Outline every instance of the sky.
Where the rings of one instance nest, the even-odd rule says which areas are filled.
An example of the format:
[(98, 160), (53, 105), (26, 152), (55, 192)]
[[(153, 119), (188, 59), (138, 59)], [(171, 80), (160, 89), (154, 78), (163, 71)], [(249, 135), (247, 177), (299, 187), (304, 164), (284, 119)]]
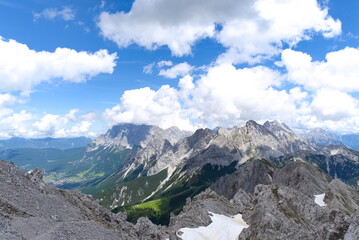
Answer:
[(359, 133), (359, 1), (355, 0), (187, 0), (86, 0), (0, 0), (0, 138), (21, 137), (31, 138), (50, 137), (71, 137), (82, 136), (95, 137), (116, 123), (154, 124), (164, 128), (176, 126), (184, 130), (203, 128), (240, 126), (251, 119), (262, 123), (267, 120), (278, 120), (301, 132), (320, 127), (340, 134)]

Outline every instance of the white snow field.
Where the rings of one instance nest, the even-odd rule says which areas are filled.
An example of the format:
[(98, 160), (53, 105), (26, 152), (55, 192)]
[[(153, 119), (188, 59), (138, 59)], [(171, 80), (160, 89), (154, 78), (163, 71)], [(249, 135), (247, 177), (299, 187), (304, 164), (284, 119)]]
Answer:
[[(205, 227), (191, 228), (182, 228), (177, 232), (177, 236), (184, 240), (236, 240), (243, 229), (249, 227), (244, 221), (241, 214), (230, 217), (223, 215), (209, 212), (212, 222), (211, 224)], [(178, 233), (182, 231), (182, 234)]]
[(324, 201), (325, 193), (317, 195), (313, 195), (315, 196), (315, 200), (314, 200), (316, 204), (317, 204), (322, 207), (325, 206), (327, 206), (325, 202)]

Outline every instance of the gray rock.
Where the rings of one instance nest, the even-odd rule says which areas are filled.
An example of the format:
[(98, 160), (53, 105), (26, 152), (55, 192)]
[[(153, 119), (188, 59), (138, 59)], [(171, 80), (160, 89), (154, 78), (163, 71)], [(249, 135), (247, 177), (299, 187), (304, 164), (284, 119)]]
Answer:
[(232, 199), (237, 192), (242, 188), (245, 192), (253, 194), (255, 187), (259, 184), (272, 184), (272, 176), (274, 171), (274, 167), (270, 165), (271, 164), (264, 160), (253, 160), (247, 162), (239, 167), (239, 169), (235, 172), (233, 174), (227, 175), (219, 179), (216, 183), (211, 186), (211, 189), (216, 192), (216, 193), (225, 197), (228, 199)]
[(356, 190), (347, 185), (338, 179), (333, 179), (329, 184), (325, 192), (325, 196), (324, 200), (328, 206), (330, 208), (334, 209), (338, 209), (349, 215), (359, 210), (359, 191)]
[(293, 189), (278, 185), (258, 185), (256, 188), (253, 201), (253, 210), (245, 212), (243, 216), (244, 219), (250, 226), (242, 231), (239, 237), (240, 240), (247, 239), (269, 239), (343, 239), (345, 233), (348, 227), (347, 217), (339, 211), (321, 207), (314, 203), (313, 199)]
[(326, 174), (321, 170), (317, 167), (312, 164), (305, 162), (302, 160), (298, 160), (290, 162), (280, 169), (275, 169), (273, 176), (273, 184), (280, 184), (292, 188), (301, 192), (305, 194), (310, 197), (316, 194), (320, 194), (324, 193), (326, 189), (332, 178)]
[(358, 211), (350, 217), (349, 222), (350, 224), (348, 229), (344, 237), (344, 240), (355, 240), (359, 239), (359, 211)]
[[(0, 161), (0, 236), (4, 239), (20, 239), (49, 240), (76, 239), (83, 240), (92, 239), (117, 240), (122, 239), (131, 240), (139, 239), (139, 236), (143, 234), (144, 230), (139, 226), (136, 227), (125, 220), (124, 214), (114, 214), (101, 206), (88, 195), (84, 195), (77, 191), (73, 191), (59, 190), (45, 184), (41, 181), (42, 171), (34, 171), (30, 173), (25, 173), (16, 168), (13, 164), (4, 161)], [(151, 231), (156, 233), (156, 226), (151, 225)]]
[(307, 140), (312, 142), (318, 145), (318, 146), (337, 145), (344, 145), (340, 139), (340, 138), (336, 136), (330, 132), (325, 130), (325, 129), (320, 128), (316, 128), (314, 129), (313, 129), (304, 135), (304, 136)]
[(173, 215), (171, 218), (170, 225), (171, 239), (175, 239), (176, 232), (180, 229), (186, 227), (195, 228), (201, 226), (207, 226), (211, 223), (211, 219), (209, 216), (209, 212), (226, 215), (235, 215), (239, 213), (239, 208), (230, 203), (227, 199), (218, 195), (214, 192), (208, 189), (206, 191), (201, 193), (195, 197), (192, 201), (188, 199), (187, 203), (180, 214), (176, 216)]
[(151, 240), (149, 239), (158, 240), (164, 240), (169, 238), (169, 236), (167, 228), (163, 226), (158, 226), (153, 224), (148, 218), (142, 217), (140, 218), (139, 218), (135, 226), (136, 231), (138, 234), (138, 240)]

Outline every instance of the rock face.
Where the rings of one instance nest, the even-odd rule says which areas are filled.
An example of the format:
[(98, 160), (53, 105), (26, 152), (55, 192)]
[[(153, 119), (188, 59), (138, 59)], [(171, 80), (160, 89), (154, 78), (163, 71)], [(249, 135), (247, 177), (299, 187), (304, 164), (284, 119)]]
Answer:
[(246, 163), (239, 168), (235, 173), (225, 176), (220, 179), (214, 184), (211, 187), (212, 190), (228, 199), (232, 199), (239, 190), (241, 189), (248, 193), (253, 194), (255, 187), (259, 184), (263, 184), (267, 185), (272, 183), (272, 179), (275, 168), (268, 163), (264, 160), (254, 160)]
[[(276, 121), (270, 122), (266, 122), (263, 126), (251, 120), (246, 123), (246, 125), (240, 128), (235, 127), (231, 129), (218, 128), (215, 132), (209, 129), (199, 129), (193, 135), (179, 141), (172, 147), (167, 147), (165, 151), (155, 152), (147, 150), (147, 147), (137, 153), (130, 164), (123, 171), (130, 169), (134, 170), (141, 165), (147, 165), (146, 171), (147, 175), (153, 175), (165, 169), (169, 170), (167, 175), (171, 175), (177, 167), (182, 167), (186, 166), (187, 171), (192, 172), (199, 170), (207, 164), (226, 166), (235, 161), (242, 163), (252, 158), (273, 158), (296, 152), (300, 150), (314, 150), (316, 146), (297, 135), (286, 125)], [(147, 161), (151, 159), (151, 164)], [(154, 157), (152, 159), (148, 156)]]
[(273, 176), (273, 184), (280, 184), (289, 187), (303, 193), (309, 197), (311, 197), (316, 194), (324, 193), (328, 185), (332, 181), (331, 177), (326, 174), (316, 166), (297, 160), (298, 161), (293, 161), (287, 164), (282, 168), (275, 170)]
[(316, 128), (314, 129), (313, 129), (303, 136), (307, 139), (307, 140), (312, 142), (318, 145), (318, 146), (337, 145), (344, 145), (340, 138), (329, 132), (321, 128)]
[(358, 211), (354, 214), (353, 214), (349, 220), (350, 225), (344, 237), (344, 240), (353, 240), (358, 239), (359, 233), (359, 211)]
[[(143, 230), (141, 225), (136, 227), (126, 221), (124, 216), (120, 214), (115, 215), (108, 210), (102, 207), (89, 196), (73, 191), (59, 190), (43, 183), (41, 179), (42, 175), (41, 171), (36, 170), (27, 174), (19, 170), (12, 164), (4, 161), (0, 161), (0, 233), (1, 239), (34, 239), (38, 240), (77, 239), (138, 239)], [(152, 227), (152, 234), (159, 237), (150, 239), (165, 239), (167, 235), (156, 227)]]
[[(241, 213), (245, 221), (249, 226), (240, 233), (238, 239), (242, 240), (271, 239), (319, 239), (323, 240), (346, 239), (359, 239), (358, 225), (359, 227), (358, 214), (359, 206), (355, 205), (359, 202), (359, 192), (338, 180), (333, 180), (314, 165), (298, 161), (294, 161), (282, 168), (276, 168), (258, 160), (246, 162), (236, 173), (223, 177), (215, 184), (211, 188), (226, 197), (222, 197), (212, 191), (208, 190), (195, 197), (192, 201), (188, 201), (181, 214), (171, 218), (170, 233), (171, 239), (181, 239), (173, 233), (185, 227), (195, 228), (210, 225), (209, 212), (231, 216)], [(252, 181), (249, 188), (244, 182), (256, 165), (258, 171), (254, 177), (258, 181)], [(314, 196), (320, 193), (325, 194), (324, 201), (327, 206), (320, 206), (314, 201)], [(230, 193), (219, 190), (219, 186), (231, 188)], [(269, 174), (274, 177), (263, 180), (258, 176)], [(254, 191), (250, 190), (254, 184)], [(266, 185), (260, 184), (262, 180)]]
[(221, 214), (229, 216), (235, 215), (239, 212), (239, 208), (230, 203), (227, 199), (218, 195), (214, 192), (210, 190), (206, 190), (206, 191), (196, 196), (192, 201), (188, 199), (186, 205), (181, 213), (177, 216), (172, 216), (171, 221), (169, 227), (170, 236), (170, 240), (178, 240), (182, 239), (177, 236), (180, 235), (180, 229), (185, 227), (192, 228), (196, 228), (202, 226), (207, 226), (211, 223), (210, 212)]
[(239, 237), (240, 240), (245, 239), (322, 239), (343, 239), (349, 225), (347, 221), (347, 217), (341, 212), (337, 210), (331, 210), (318, 206), (312, 199), (293, 189), (278, 185), (258, 185), (254, 194), (253, 206), (253, 210), (245, 212), (243, 216), (249, 227), (243, 230)]
[(352, 214), (359, 209), (359, 192), (350, 187), (338, 179), (335, 179), (329, 183), (327, 188), (325, 191), (325, 196), (324, 200), (327, 204), (329, 208), (335, 209), (339, 209), (345, 213), (349, 215)]
[(276, 167), (266, 160), (253, 160), (245, 163), (235, 172), (233, 174), (227, 175), (219, 179), (216, 183), (211, 186), (212, 190), (228, 199), (232, 199), (234, 196), (240, 189), (250, 194), (253, 194), (256, 186), (260, 184), (266, 185), (275, 184), (280, 184), (284, 186), (287, 186), (303, 193), (310, 197), (314, 196), (316, 194), (324, 193), (332, 179), (320, 169), (311, 164), (299, 161), (294, 161), (290, 162), (280, 169)]
[[(102, 182), (96, 193), (96, 198), (103, 199), (101, 203), (113, 208), (134, 204), (142, 201), (162, 199), (161, 194), (165, 193), (165, 197), (173, 197), (170, 192), (183, 193), (183, 189), (173, 189), (177, 187), (185, 186), (191, 189), (198, 186), (190, 186), (185, 184), (199, 180), (194, 178), (204, 172), (210, 175), (204, 176), (207, 180), (197, 184), (211, 184), (221, 177), (229, 172), (219, 170), (227, 168), (231, 173), (237, 169), (236, 175), (229, 175), (220, 180), (217, 184), (212, 186), (214, 191), (230, 199), (241, 189), (246, 192), (252, 194), (257, 184), (270, 184), (279, 183), (293, 188), (311, 197), (315, 194), (323, 194), (329, 181), (323, 171), (333, 177), (337, 177), (346, 182), (357, 184), (359, 177), (359, 153), (341, 146), (330, 146), (320, 147), (298, 135), (286, 125), (277, 121), (266, 122), (262, 125), (249, 120), (243, 127), (234, 127), (230, 129), (218, 128), (214, 131), (209, 129), (199, 129), (192, 135), (182, 139), (174, 144), (168, 140), (159, 141), (155, 140), (151, 141), (144, 147), (135, 152), (126, 159), (126, 163), (120, 168), (118, 172)], [(282, 167), (295, 159), (316, 164), (322, 171), (318, 169), (305, 169), (306, 165), (290, 167), (292, 163), (283, 169), (277, 170), (275, 166)], [(103, 188), (112, 185), (113, 192), (101, 192)], [(188, 195), (182, 196), (181, 207), (186, 197), (193, 195), (187, 191)], [(261, 163), (257, 162), (251, 163), (253, 159), (266, 159)], [(303, 167), (299, 175), (294, 169)], [(206, 172), (209, 168), (218, 169), (210, 173)], [(321, 178), (312, 178), (316, 173)], [(289, 178), (292, 174), (296, 175), (295, 179)], [(116, 136), (123, 136), (117, 132)], [(220, 187), (224, 185), (228, 186), (226, 188)], [(281, 173), (275, 175), (277, 171)]]

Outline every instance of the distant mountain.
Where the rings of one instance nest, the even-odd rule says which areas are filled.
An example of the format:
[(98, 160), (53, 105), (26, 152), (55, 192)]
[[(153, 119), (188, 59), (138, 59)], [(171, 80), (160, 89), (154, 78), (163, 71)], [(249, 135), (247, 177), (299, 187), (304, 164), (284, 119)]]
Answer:
[(92, 141), (90, 138), (83, 137), (69, 138), (46, 138), (32, 139), (28, 139), (15, 137), (5, 140), (0, 140), (0, 151), (8, 149), (28, 148), (35, 149), (43, 149), (47, 148), (64, 149), (86, 147), (86, 145)]
[[(199, 129), (192, 135), (182, 139), (173, 145), (168, 140), (152, 142), (132, 153), (125, 161), (118, 171), (100, 182), (86, 185), (81, 188), (85, 193), (92, 194), (95, 198), (99, 199), (101, 204), (115, 211), (124, 211), (129, 215), (129, 219), (134, 222), (141, 216), (149, 216), (152, 221), (163, 224), (168, 224), (170, 212), (179, 213), (185, 204), (185, 198), (193, 197), (209, 187), (224, 175), (233, 173), (248, 161), (255, 159), (262, 159), (277, 167), (282, 167), (294, 159), (315, 164), (323, 171), (333, 177), (338, 178), (358, 188), (359, 172), (359, 152), (347, 148), (343, 146), (333, 145), (321, 147), (303, 137), (298, 135), (285, 124), (277, 121), (266, 122), (262, 125), (249, 120), (242, 128), (234, 127), (230, 129), (217, 128), (215, 132), (209, 129)], [(157, 212), (147, 208), (152, 204), (157, 206)], [(246, 182), (253, 190), (257, 182), (250, 183)], [(248, 175), (252, 177), (256, 176), (255, 170), (254, 172)], [(219, 184), (221, 188), (225, 184)], [(262, 176), (266, 180), (266, 175)]]
[(112, 127), (105, 134), (100, 136), (93, 140), (91, 146), (91, 150), (97, 147), (115, 147), (119, 146), (131, 148), (135, 146), (138, 146), (142, 148), (146, 147), (150, 143), (156, 141), (163, 141), (164, 139), (168, 140), (171, 144), (175, 144), (179, 140), (192, 134), (191, 132), (186, 131), (182, 131), (176, 127), (172, 127), (167, 129), (163, 129), (157, 126), (144, 124), (140, 125), (126, 123), (124, 124), (119, 124)]
[(149, 125), (123, 124), (119, 124), (110, 128), (105, 134), (100, 136), (89, 143), (82, 157), (78, 158), (77, 161), (73, 161), (69, 167), (50, 175), (51, 183), (64, 188), (76, 188), (85, 186), (90, 183), (95, 184), (102, 181), (119, 170), (127, 163), (132, 161), (133, 156), (139, 151), (145, 148), (155, 152), (161, 152), (166, 144), (172, 145), (181, 139), (191, 134), (190, 132), (182, 131), (176, 127), (166, 129), (162, 129), (156, 126)]
[(306, 134), (304, 136), (307, 140), (312, 142), (318, 145), (318, 146), (337, 145), (344, 145), (340, 138), (336, 136), (330, 132), (325, 130), (325, 129), (320, 128), (316, 128), (311, 130)]
[(194, 134), (179, 141), (173, 145), (168, 141), (164, 141), (160, 144), (150, 144), (134, 153), (117, 173), (112, 175), (100, 183), (82, 188), (84, 192), (92, 194), (99, 199), (104, 206), (132, 212), (131, 206), (146, 201), (157, 201), (166, 199), (162, 206), (162, 215), (154, 218), (161, 223), (167, 223), (170, 211), (179, 212), (185, 203), (185, 199), (196, 195), (208, 187), (223, 175), (234, 172), (241, 165), (252, 158), (260, 158), (273, 159), (300, 151), (317, 151), (317, 146), (297, 135), (287, 126), (277, 121), (267, 122), (262, 126), (254, 121), (248, 121), (244, 127), (228, 129), (219, 128), (216, 132), (209, 129), (199, 129)]
[(65, 150), (51, 148), (47, 149), (25, 148), (19, 148), (17, 149), (8, 149), (0, 152), (0, 159), (2, 159), (13, 162), (15, 164), (21, 169), (27, 171), (32, 170), (36, 168), (40, 168), (44, 170), (47, 175), (53, 172), (57, 172), (67, 168), (70, 168), (73, 162), (81, 159), (85, 152), (85, 148), (79, 148), (63, 149)]
[(346, 135), (342, 135), (341, 137), (341, 141), (348, 147), (354, 149), (359, 150), (359, 134), (350, 134)]
[[(121, 235), (114, 237), (108, 232), (109, 239), (138, 239), (142, 240), (159, 239), (209, 239), (221, 236), (226, 239), (359, 239), (359, 192), (353, 188), (359, 188), (359, 152), (342, 145), (329, 144), (321, 146), (306, 138), (298, 135), (285, 124), (277, 121), (267, 121), (262, 125), (250, 120), (244, 126), (228, 129), (218, 128), (214, 131), (209, 129), (198, 129), (193, 135), (175, 128), (165, 130), (155, 126), (126, 124), (116, 125), (91, 143), (78, 154), (77, 160), (65, 162), (69, 164), (46, 177), (54, 184), (66, 188), (76, 188), (92, 196), (103, 206), (117, 212), (124, 212), (131, 223), (125, 222), (121, 213), (117, 216), (100, 209), (92, 199), (79, 194), (52, 189), (39, 180), (43, 174), (37, 170), (24, 174), (8, 163), (0, 162), (0, 183), (5, 192), (0, 192), (0, 233), (10, 239), (15, 236), (32, 237), (33, 228), (42, 234), (35, 239), (70, 238), (82, 229), (87, 229), (87, 220), (94, 220), (110, 232), (117, 231)], [(85, 221), (79, 221), (79, 228), (68, 223), (67, 212), (74, 221), (78, 222), (71, 203), (80, 208), (78, 215)], [(23, 160), (27, 156), (19, 152), (8, 152), (8, 158)], [(52, 209), (51, 201), (55, 201), (58, 206), (62, 206), (60, 194), (68, 203), (62, 208)], [(49, 219), (37, 205), (43, 202), (51, 215)], [(38, 230), (36, 223), (40, 218), (46, 219), (45, 228)], [(85, 234), (102, 234), (103, 228), (93, 225), (97, 233), (88, 230)], [(11, 194), (17, 186), (24, 195)], [(144, 216), (148, 217), (152, 222), (168, 226), (155, 226)], [(40, 155), (43, 162), (47, 159), (46, 155)], [(47, 229), (47, 223), (57, 225)], [(31, 149), (36, 152), (41, 149)]]

